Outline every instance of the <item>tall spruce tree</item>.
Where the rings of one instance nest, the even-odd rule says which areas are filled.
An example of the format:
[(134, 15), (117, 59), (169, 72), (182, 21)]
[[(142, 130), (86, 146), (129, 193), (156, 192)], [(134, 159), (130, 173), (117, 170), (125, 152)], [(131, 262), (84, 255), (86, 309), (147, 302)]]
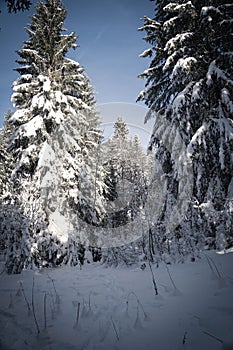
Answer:
[[(113, 136), (109, 139), (105, 146), (104, 158), (104, 162), (107, 173), (106, 179), (108, 191), (105, 195), (109, 201), (108, 210), (110, 214), (107, 218), (106, 223), (111, 222), (114, 227), (123, 225), (134, 218), (140, 210), (143, 202), (144, 191), (146, 186), (145, 182), (149, 172), (147, 162), (148, 160), (137, 136), (134, 136), (133, 140), (130, 139), (129, 134), (129, 130), (123, 118), (119, 117), (115, 123)], [(112, 215), (113, 210), (115, 213)]]
[[(233, 239), (231, 231), (232, 223), (231, 215), (232, 201), (232, 177), (233, 169), (232, 164), (233, 105), (232, 101), (233, 91), (232, 73), (233, 61), (232, 21), (233, 5), (228, 1), (207, 0), (193, 1), (178, 0), (173, 2), (157, 0), (154, 18), (144, 17), (144, 25), (140, 30), (146, 31), (147, 35), (144, 40), (152, 46), (141, 54), (142, 57), (152, 57), (149, 69), (139, 76), (146, 79), (146, 87), (137, 98), (144, 101), (150, 109), (145, 120), (155, 116), (155, 123), (150, 144), (150, 148), (154, 147), (157, 160), (166, 176), (166, 191), (167, 199), (160, 218), (166, 227), (166, 217), (170, 216), (173, 208), (179, 197), (187, 196), (186, 192), (189, 181), (193, 182), (192, 196), (190, 200), (189, 213), (183, 221), (176, 225), (170, 233), (166, 232), (166, 238), (170, 235), (170, 240), (186, 240), (187, 233), (192, 232), (194, 227), (202, 228), (207, 236), (212, 236), (213, 245), (222, 248), (232, 245)], [(185, 174), (185, 163), (189, 158), (194, 166), (188, 169), (188, 174)], [(196, 244), (199, 238), (196, 236), (193, 240)], [(182, 178), (186, 178), (181, 187)], [(187, 150), (182, 151), (183, 144)], [(194, 216), (196, 220), (195, 226), (193, 222)], [(194, 210), (197, 214), (190, 215)], [(189, 225), (186, 224), (189, 216)]]
[(140, 249), (139, 247), (141, 242), (137, 237), (142, 235), (143, 227), (145, 226), (143, 208), (145, 202), (147, 189), (147, 183), (151, 169), (145, 152), (140, 143), (139, 137), (136, 135), (131, 139), (129, 133), (129, 129), (123, 118), (119, 116), (114, 125), (114, 132), (112, 137), (103, 146), (103, 162), (107, 173), (106, 178), (107, 190), (106, 194), (107, 202), (107, 214), (100, 224), (105, 228), (110, 229), (119, 238), (116, 246), (113, 236), (112, 247), (102, 251), (102, 259), (105, 263), (117, 266), (120, 262), (129, 265), (138, 261)]
[[(88, 218), (89, 222), (95, 221), (97, 216), (101, 215), (103, 184), (101, 177), (101, 169), (96, 171), (95, 162), (96, 150), (99, 144), (101, 135), (98, 129), (98, 117), (94, 107), (94, 101), (93, 90), (83, 68), (76, 62), (66, 57), (69, 48), (76, 48), (77, 37), (74, 33), (64, 34), (63, 24), (66, 17), (66, 12), (60, 0), (47, 0), (37, 4), (35, 15), (31, 17), (31, 24), (27, 27), (28, 38), (22, 49), (17, 52), (20, 57), (18, 61), (20, 66), (16, 70), (20, 73), (20, 77), (14, 82), (14, 92), (12, 96), (12, 100), (17, 110), (10, 120), (15, 129), (9, 147), (13, 155), (16, 164), (12, 174), (12, 190), (14, 195), (29, 221), (33, 229), (27, 231), (31, 260), (38, 265), (59, 263), (63, 260), (71, 262), (77, 261), (71, 241), (77, 246), (80, 227), (80, 221)], [(18, 248), (15, 254), (19, 254), (23, 249)], [(81, 219), (77, 220), (79, 211)], [(23, 246), (25, 240), (20, 239)], [(8, 260), (13, 260), (11, 255)]]
[(4, 123), (3, 127), (0, 131), (0, 197), (4, 195), (9, 189), (10, 180), (10, 176), (12, 169), (13, 165), (12, 162), (11, 157), (8, 151), (8, 144), (12, 130), (12, 128), (9, 124), (9, 120), (12, 115), (12, 111), (10, 109), (6, 114)]
[(13, 210), (12, 206), (10, 209), (6, 202), (10, 201), (9, 200), (10, 180), (11, 171), (13, 167), (12, 160), (7, 148), (8, 148), (8, 144), (11, 131), (11, 128), (8, 121), (12, 114), (13, 113), (9, 110), (5, 117), (5, 121), (3, 127), (0, 131), (0, 251), (4, 251), (6, 247), (6, 233), (3, 227), (4, 219), (8, 210), (12, 211)]

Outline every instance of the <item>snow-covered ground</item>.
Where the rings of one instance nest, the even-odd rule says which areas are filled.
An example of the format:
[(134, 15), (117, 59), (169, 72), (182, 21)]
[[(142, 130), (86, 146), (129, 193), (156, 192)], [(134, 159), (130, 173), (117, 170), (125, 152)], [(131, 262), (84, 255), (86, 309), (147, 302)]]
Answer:
[(107, 268), (99, 264), (85, 264), (82, 268), (65, 266), (60, 268), (37, 271), (25, 271), (20, 275), (7, 275), (3, 272), (0, 276), (0, 350), (7, 350), (93, 350), (132, 350), (177, 350), (181, 349), (192, 350), (210, 350), (233, 349), (233, 252), (218, 255), (214, 252), (206, 252), (195, 262), (180, 264), (153, 266), (153, 270), (160, 295), (155, 295), (152, 280), (152, 275), (148, 266), (143, 270), (139, 267), (129, 267)]

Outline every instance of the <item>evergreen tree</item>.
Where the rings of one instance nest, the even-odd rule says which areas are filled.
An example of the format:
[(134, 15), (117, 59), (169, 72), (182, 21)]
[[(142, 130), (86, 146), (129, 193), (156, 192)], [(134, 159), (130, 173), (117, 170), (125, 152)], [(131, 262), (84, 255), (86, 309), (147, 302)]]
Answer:
[[(107, 204), (107, 215), (101, 223), (104, 229), (111, 229), (119, 237), (121, 237), (122, 241), (118, 240), (117, 246), (114, 245), (110, 248), (102, 251), (102, 260), (106, 263), (116, 265), (123, 263), (127, 265), (134, 263), (139, 259), (139, 251), (138, 247), (140, 244), (139, 240), (133, 242), (137, 236), (139, 222), (143, 225), (141, 222), (142, 216), (143, 206), (145, 202), (149, 169), (147, 157), (136, 134), (131, 140), (129, 134), (129, 130), (123, 118), (119, 117), (115, 123), (113, 136), (104, 145), (103, 162), (107, 171), (106, 183), (108, 191), (106, 192)], [(130, 245), (128, 240), (131, 235), (132, 239)], [(135, 234), (132, 238), (133, 227), (135, 230)]]
[[(8, 121), (12, 114), (13, 113), (9, 110), (5, 117), (5, 121), (3, 127), (0, 131), (0, 250), (3, 251), (6, 247), (6, 233), (4, 229), (2, 224), (4, 221), (4, 217), (9, 207), (6, 202), (9, 202), (10, 178), (11, 173), (13, 166), (11, 156), (8, 151), (8, 144), (11, 131), (11, 128)], [(11, 205), (10, 209), (11, 213), (13, 211), (13, 207)]]
[[(106, 144), (105, 165), (108, 175), (106, 179), (108, 187), (107, 198), (113, 202), (113, 208), (115, 212), (114, 217), (111, 217), (113, 225), (121, 225), (134, 218), (142, 204), (142, 196), (144, 192), (147, 173), (147, 158), (142, 148), (138, 137), (135, 135), (132, 141), (129, 137), (129, 130), (126, 124), (120, 116), (114, 126), (114, 133), (112, 137)], [(111, 202), (110, 201), (108, 210), (111, 206)], [(115, 210), (117, 206), (118, 210)]]
[(10, 176), (12, 169), (13, 165), (12, 163), (11, 156), (8, 151), (8, 145), (10, 137), (12, 130), (11, 126), (9, 124), (9, 120), (12, 114), (11, 110), (9, 110), (6, 115), (5, 117), (5, 121), (3, 127), (0, 131), (0, 197), (2, 196), (9, 190)]
[[(95, 221), (97, 216), (101, 214), (103, 185), (101, 168), (96, 171), (95, 162), (96, 150), (99, 146), (101, 134), (97, 128), (99, 121), (94, 106), (93, 90), (83, 68), (76, 62), (66, 57), (69, 49), (77, 47), (75, 43), (77, 38), (74, 33), (64, 34), (63, 24), (66, 17), (66, 11), (59, 0), (47, 0), (38, 4), (35, 15), (31, 17), (31, 23), (27, 29), (29, 38), (18, 52), (20, 58), (18, 62), (20, 66), (16, 70), (20, 73), (20, 77), (14, 82), (14, 92), (12, 100), (17, 110), (9, 121), (14, 125), (14, 133), (11, 139), (10, 148), (16, 165), (12, 173), (12, 191), (19, 199), (24, 212), (33, 209), (24, 203), (34, 203), (38, 220), (29, 215), (33, 224), (41, 222), (28, 233), (31, 241), (34, 261), (37, 265), (60, 262), (67, 241), (78, 241), (81, 220), (78, 220), (78, 210), (82, 219), (88, 218), (89, 222)], [(60, 224), (56, 224), (56, 220), (63, 220), (63, 227), (59, 228)], [(88, 215), (83, 215), (83, 211), (88, 211)], [(69, 243), (66, 254), (69, 255)], [(68, 257), (65, 261), (71, 261)]]
[[(191, 1), (179, 0), (171, 2), (158, 0), (154, 18), (144, 17), (144, 26), (139, 29), (148, 32), (145, 40), (152, 46), (140, 56), (145, 57), (152, 57), (150, 67), (139, 77), (146, 78), (146, 87), (140, 94), (138, 100), (144, 100), (150, 109), (145, 119), (147, 120), (154, 115), (156, 119), (149, 148), (155, 147), (156, 158), (166, 176), (166, 202), (160, 218), (166, 226), (175, 204), (182, 195), (187, 196), (188, 181), (193, 182), (192, 197), (188, 206), (198, 206), (198, 220), (202, 219), (202, 228), (207, 236), (211, 235), (215, 239), (218, 231), (219, 219), (228, 216), (228, 220), (222, 238), (226, 247), (233, 243), (229, 224), (231, 215), (229, 210), (230, 190), (232, 183), (232, 134), (233, 130), (232, 117), (232, 91), (232, 12), (233, 6), (227, 1)], [(174, 238), (174, 229), (166, 232), (165, 243)], [(190, 231), (186, 224), (180, 227), (180, 236)], [(193, 168), (184, 166), (188, 159), (192, 160)], [(155, 170), (155, 176), (159, 176), (159, 170)], [(178, 226), (174, 217), (174, 227)], [(186, 149), (182, 151), (184, 144)], [(222, 245), (218, 241), (218, 247)]]
[(5, 1), (7, 4), (8, 11), (11, 13), (12, 12), (16, 13), (17, 12), (22, 11), (29, 10), (29, 9), (31, 5), (32, 4), (30, 0), (5, 0)]
[(114, 127), (114, 131), (113, 140), (117, 139), (122, 140), (127, 140), (129, 136), (129, 130), (127, 126), (122, 117), (118, 117), (115, 123)]

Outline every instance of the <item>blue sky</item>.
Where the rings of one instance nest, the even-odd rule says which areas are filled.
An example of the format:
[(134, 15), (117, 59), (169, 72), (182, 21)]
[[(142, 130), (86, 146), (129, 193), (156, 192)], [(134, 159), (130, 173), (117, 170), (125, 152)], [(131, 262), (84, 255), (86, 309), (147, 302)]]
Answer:
[[(144, 87), (145, 82), (136, 76), (148, 67), (149, 61), (144, 58), (140, 58), (138, 55), (148, 47), (147, 43), (143, 40), (145, 34), (136, 30), (144, 23), (140, 20), (144, 15), (153, 16), (155, 3), (148, 0), (100, 0), (96, 1), (78, 0), (63, 0), (63, 3), (68, 12), (67, 19), (64, 26), (68, 31), (68, 33), (73, 31), (80, 36), (77, 42), (79, 46), (76, 50), (71, 50), (67, 56), (79, 62), (85, 69), (96, 92), (96, 99), (98, 104), (113, 102), (135, 103), (138, 94)], [(0, 126), (7, 110), (12, 107), (10, 99), (12, 92), (12, 82), (18, 77), (18, 73), (12, 70), (18, 66), (15, 61), (18, 57), (15, 51), (22, 48), (23, 41), (27, 39), (27, 34), (24, 28), (31, 22), (28, 16), (35, 12), (34, 5), (29, 12), (14, 14), (8, 14), (3, 0), (0, 0), (0, 8), (2, 12), (0, 15), (0, 40), (1, 46), (0, 67), (1, 71), (0, 78)], [(37, 2), (33, 0), (33, 4)]]

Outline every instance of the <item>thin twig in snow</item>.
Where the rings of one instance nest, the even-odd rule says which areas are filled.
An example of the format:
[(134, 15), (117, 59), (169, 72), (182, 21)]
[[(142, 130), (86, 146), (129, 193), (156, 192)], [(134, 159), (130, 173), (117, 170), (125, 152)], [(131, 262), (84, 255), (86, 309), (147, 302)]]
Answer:
[(184, 334), (182, 342), (183, 346), (186, 342), (187, 336), (187, 330)]
[(10, 302), (8, 306), (9, 309), (13, 308), (13, 304), (12, 293), (10, 293)]
[(50, 280), (51, 280), (55, 294), (56, 298), (55, 297), (55, 301), (58, 305), (60, 303), (59, 294), (57, 292), (54, 281), (49, 275), (48, 273), (47, 275)]
[(47, 326), (47, 296), (45, 291), (44, 298), (44, 327), (46, 330)]
[(128, 300), (126, 300), (126, 313), (128, 316), (128, 304), (129, 304)]
[(20, 280), (20, 284), (21, 288), (25, 301), (27, 305), (28, 311), (30, 314), (31, 310), (30, 305), (27, 299), (24, 289), (22, 282)]
[(117, 340), (119, 341), (120, 340), (119, 337), (116, 327), (115, 323), (114, 322), (112, 316), (111, 319), (112, 325), (116, 335)]
[(144, 318), (145, 320), (148, 319), (148, 315), (146, 313), (142, 304), (139, 299), (135, 293), (135, 292), (132, 291), (128, 294), (126, 303), (127, 305), (127, 313), (128, 311), (128, 300), (130, 295), (132, 294), (136, 299), (138, 304), (141, 308), (142, 311), (144, 315)]
[(175, 290), (177, 290), (177, 288), (173, 279), (170, 272), (168, 267), (166, 263), (165, 264), (166, 268), (170, 279)]
[(149, 265), (152, 277), (152, 280), (155, 292), (155, 295), (158, 295), (158, 291), (157, 284), (156, 284), (154, 275), (151, 264), (150, 260), (148, 260)]
[(76, 317), (76, 321), (74, 327), (75, 328), (79, 327), (78, 326), (79, 319), (80, 313), (80, 302), (78, 302), (77, 311)]
[(211, 337), (217, 341), (223, 344), (223, 340), (208, 332), (209, 331), (202, 330), (202, 332), (210, 337)]
[(35, 285), (34, 281), (34, 277), (33, 277), (32, 292), (32, 310), (35, 323), (38, 334), (40, 333), (40, 331), (38, 323), (35, 312), (34, 297), (34, 289)]
[(53, 320), (55, 317), (55, 305), (54, 298), (52, 293), (49, 293), (49, 295), (51, 298), (52, 306), (50, 302), (50, 304), (51, 316)]
[(209, 257), (210, 260), (214, 266), (219, 278), (223, 278), (222, 277), (215, 262), (213, 259), (214, 258)]
[[(206, 258), (209, 266), (214, 275), (216, 276), (216, 271), (217, 273), (217, 277), (220, 278), (221, 278), (221, 275), (214, 261), (204, 253), (204, 255)], [(214, 264), (215, 270), (214, 269), (212, 265), (213, 263), (213, 266)], [(211, 265), (211, 261), (212, 263), (212, 264)]]

